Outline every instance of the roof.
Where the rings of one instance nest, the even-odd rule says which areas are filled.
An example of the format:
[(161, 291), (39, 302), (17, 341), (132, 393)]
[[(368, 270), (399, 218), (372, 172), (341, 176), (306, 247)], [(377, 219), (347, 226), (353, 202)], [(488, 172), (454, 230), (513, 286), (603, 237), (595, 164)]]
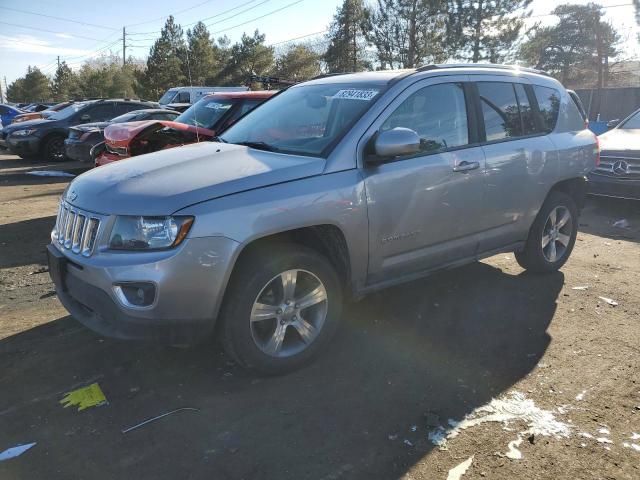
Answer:
[(207, 95), (203, 98), (218, 98), (233, 99), (254, 98), (263, 99), (269, 98), (278, 92), (278, 90), (263, 90), (261, 91), (249, 91), (227, 92), (219, 92)]

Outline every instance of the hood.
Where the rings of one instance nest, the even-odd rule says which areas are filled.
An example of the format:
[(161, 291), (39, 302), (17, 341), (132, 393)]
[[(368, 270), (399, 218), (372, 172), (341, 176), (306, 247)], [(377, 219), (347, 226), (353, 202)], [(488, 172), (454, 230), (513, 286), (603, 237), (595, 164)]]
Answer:
[(193, 204), (240, 192), (321, 174), (325, 165), (324, 159), (262, 151), (243, 146), (213, 142), (203, 142), (143, 155), (90, 170), (74, 179), (67, 191), (74, 199), (68, 201), (79, 208), (102, 214), (141, 215), (168, 215)]
[(77, 125), (74, 126), (70, 128), (72, 128), (83, 131), (96, 130), (102, 130), (107, 127), (111, 123), (109, 122), (92, 122), (94, 123), (89, 123)]
[(212, 130), (172, 121), (145, 120), (147, 121), (129, 122), (109, 125), (105, 130), (105, 142), (112, 146), (123, 147), (128, 146), (132, 139), (142, 133), (150, 134), (163, 128), (171, 128), (175, 130), (196, 133), (209, 138), (217, 134)]
[(640, 129), (633, 129), (615, 128), (599, 136), (601, 151), (616, 151), (620, 152), (629, 151), (640, 151)]
[(36, 119), (44, 118), (42, 112), (39, 112), (35, 113), (27, 113), (19, 114), (14, 117), (12, 121), (12, 123), (18, 123)]
[(50, 124), (54, 120), (39, 118), (37, 119), (20, 122), (16, 124), (12, 124), (5, 126), (5, 130), (9, 133), (13, 131), (27, 128), (32, 127), (37, 127), (46, 124)]

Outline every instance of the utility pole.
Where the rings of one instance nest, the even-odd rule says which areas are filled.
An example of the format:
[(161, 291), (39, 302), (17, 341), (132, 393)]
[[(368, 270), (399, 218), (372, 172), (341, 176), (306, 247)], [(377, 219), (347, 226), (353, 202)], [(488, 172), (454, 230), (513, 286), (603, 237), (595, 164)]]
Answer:
[(59, 70), (60, 66), (60, 56), (57, 56), (57, 67)]
[(127, 28), (123, 26), (122, 42), (122, 46), (123, 66), (124, 68), (126, 61), (126, 32), (125, 28)]
[(5, 103), (4, 98), (3, 90), (2, 88), (2, 84), (0, 81), (0, 103)]

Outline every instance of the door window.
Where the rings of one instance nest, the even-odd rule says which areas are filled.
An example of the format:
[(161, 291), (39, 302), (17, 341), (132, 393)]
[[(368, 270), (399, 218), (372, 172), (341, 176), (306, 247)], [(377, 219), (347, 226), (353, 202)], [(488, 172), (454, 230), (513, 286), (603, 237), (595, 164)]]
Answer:
[(552, 88), (545, 87), (534, 85), (534, 91), (537, 101), (543, 125), (544, 133), (549, 133), (554, 130), (558, 118), (560, 103), (560, 96), (558, 91)]
[(116, 115), (118, 116), (126, 113), (144, 108), (142, 105), (133, 103), (116, 103), (115, 106)]
[(421, 141), (421, 152), (430, 153), (467, 145), (469, 141), (467, 116), (464, 92), (461, 83), (448, 83), (425, 87), (409, 96), (389, 117), (380, 128), (384, 131), (399, 127), (409, 128), (417, 132)]
[(504, 82), (477, 82), (485, 128), (486, 140), (491, 141), (501, 140), (507, 138), (517, 137), (522, 135), (522, 127), (517, 100), (513, 84)]
[(88, 115), (91, 122), (107, 121), (112, 119), (115, 116), (113, 106), (111, 103), (105, 103), (94, 106), (88, 108), (82, 111), (81, 115)]
[(522, 122), (523, 135), (531, 135), (537, 133), (537, 127), (536, 127), (534, 114), (529, 101), (524, 85), (520, 84), (514, 84)]
[(191, 99), (190, 92), (188, 91), (184, 91), (180, 92), (177, 98), (177, 103), (190, 103)]

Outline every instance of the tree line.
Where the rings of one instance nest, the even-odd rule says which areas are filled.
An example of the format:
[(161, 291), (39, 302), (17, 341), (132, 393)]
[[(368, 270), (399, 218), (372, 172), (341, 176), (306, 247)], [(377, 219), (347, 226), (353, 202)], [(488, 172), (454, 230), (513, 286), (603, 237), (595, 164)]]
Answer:
[(213, 38), (204, 23), (199, 22), (185, 32), (173, 17), (169, 17), (149, 52), (145, 63), (129, 57), (123, 66), (121, 58), (110, 54), (87, 61), (75, 72), (63, 61), (50, 79), (35, 67), (29, 67), (26, 74), (9, 85), (7, 94), (10, 101), (36, 101), (99, 97), (136, 97), (156, 100), (170, 87), (182, 85), (246, 85), (252, 75), (273, 76), (292, 81), (304, 81), (319, 74), (380, 69), (414, 68), (420, 65), (450, 61), (468, 62), (516, 63), (546, 70), (564, 83), (582, 82), (587, 86), (607, 86), (613, 74), (612, 67), (620, 56), (621, 37), (612, 24), (604, 20), (603, 7), (593, 3), (587, 5), (567, 4), (556, 7), (551, 13), (556, 21), (552, 24), (536, 23), (527, 27), (528, 9), (532, 0), (377, 0), (370, 4), (360, 0), (344, 0), (335, 13), (324, 38), (320, 41), (291, 43), (280, 50), (267, 44), (265, 35), (256, 30), (253, 34), (243, 34), (239, 41), (232, 44), (228, 37)]

